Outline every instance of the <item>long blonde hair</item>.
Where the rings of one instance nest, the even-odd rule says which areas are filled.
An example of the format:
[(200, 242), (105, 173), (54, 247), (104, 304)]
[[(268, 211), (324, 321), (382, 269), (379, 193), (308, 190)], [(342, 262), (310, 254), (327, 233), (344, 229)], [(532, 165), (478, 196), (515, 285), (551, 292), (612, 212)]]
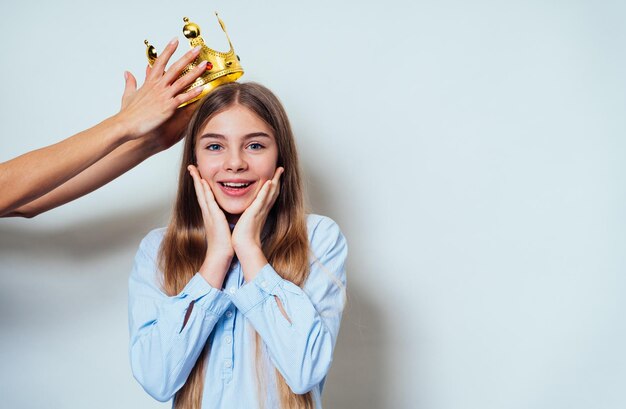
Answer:
[[(159, 252), (160, 266), (164, 274), (163, 290), (171, 296), (179, 293), (199, 269), (204, 259), (207, 246), (201, 211), (198, 204), (192, 180), (186, 169), (189, 164), (196, 164), (195, 147), (197, 135), (212, 116), (236, 104), (247, 107), (268, 124), (274, 133), (278, 148), (277, 167), (282, 166), (285, 170), (281, 178), (281, 191), (266, 223), (267, 234), (262, 243), (263, 251), (269, 262), (281, 277), (302, 287), (309, 273), (309, 248), (302, 185), (294, 137), (285, 111), (277, 97), (268, 89), (256, 83), (229, 83), (217, 88), (201, 101), (188, 127), (179, 177), (179, 183), (174, 210)], [(204, 370), (209, 348), (207, 343), (183, 387), (175, 395), (174, 409), (200, 409), (204, 384)], [(293, 393), (280, 373), (276, 370), (278, 393), (282, 409), (313, 409), (313, 402), (311, 392), (301, 395)], [(256, 337), (256, 363), (259, 367), (262, 341), (257, 332)]]

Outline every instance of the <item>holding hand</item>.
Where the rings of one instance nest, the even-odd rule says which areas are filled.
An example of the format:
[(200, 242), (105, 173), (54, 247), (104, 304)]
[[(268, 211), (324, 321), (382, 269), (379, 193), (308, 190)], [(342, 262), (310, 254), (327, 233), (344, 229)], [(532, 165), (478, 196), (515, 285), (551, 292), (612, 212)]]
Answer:
[[(147, 68), (145, 81), (142, 87), (138, 89), (135, 77), (129, 72), (125, 73), (126, 84), (122, 100), (122, 107), (118, 115), (130, 139), (135, 139), (159, 130), (166, 121), (174, 116), (178, 106), (199, 95), (204, 87), (197, 87), (188, 93), (183, 93), (184, 89), (195, 81), (207, 69), (205, 60), (183, 77), (178, 78), (185, 67), (196, 59), (200, 50), (199, 46), (189, 51), (171, 66), (169, 70), (165, 71), (166, 66), (178, 45), (178, 40), (174, 39), (167, 46), (152, 66)], [(168, 123), (170, 136), (172, 132), (171, 125), (176, 124), (178, 130), (182, 131), (185, 121), (177, 120)], [(174, 143), (180, 138), (181, 132), (174, 132), (176, 136)], [(180, 116), (190, 116), (192, 110), (186, 110), (184, 114)], [(167, 146), (173, 144), (171, 141), (163, 143)]]

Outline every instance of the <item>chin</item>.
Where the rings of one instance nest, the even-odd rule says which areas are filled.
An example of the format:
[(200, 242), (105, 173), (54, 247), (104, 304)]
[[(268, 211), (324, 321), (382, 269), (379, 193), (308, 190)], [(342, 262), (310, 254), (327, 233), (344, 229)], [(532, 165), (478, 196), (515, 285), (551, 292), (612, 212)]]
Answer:
[(223, 211), (229, 215), (235, 216), (239, 216), (247, 209), (250, 204), (251, 203), (219, 203), (218, 201), (218, 204)]

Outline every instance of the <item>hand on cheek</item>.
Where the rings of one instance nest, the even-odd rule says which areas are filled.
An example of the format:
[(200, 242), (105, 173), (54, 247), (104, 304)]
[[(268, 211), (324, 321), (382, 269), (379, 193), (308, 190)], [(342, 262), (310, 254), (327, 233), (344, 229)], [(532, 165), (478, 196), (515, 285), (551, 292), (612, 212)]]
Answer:
[(215, 201), (211, 188), (206, 181), (202, 179), (197, 169), (194, 165), (189, 165), (188, 169), (193, 181), (199, 206), (201, 210), (202, 214), (207, 243), (207, 249), (204, 262), (200, 268), (200, 274), (214, 287), (220, 289), (223, 283), (223, 280), (230, 265), (234, 252), (231, 242), (231, 235), (229, 226), (224, 213)]
[(272, 179), (265, 182), (257, 194), (256, 198), (240, 217), (232, 233), (232, 242), (233, 248), (242, 266), (246, 281), (251, 281), (257, 273), (267, 262), (261, 247), (261, 234), (269, 213), (280, 193), (280, 178), (285, 169), (279, 166), (276, 170)]

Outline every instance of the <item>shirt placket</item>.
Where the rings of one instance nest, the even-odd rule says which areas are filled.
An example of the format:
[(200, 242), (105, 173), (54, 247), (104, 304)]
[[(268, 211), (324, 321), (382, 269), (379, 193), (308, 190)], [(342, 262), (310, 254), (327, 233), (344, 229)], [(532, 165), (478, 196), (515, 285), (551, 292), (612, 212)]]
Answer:
[[(234, 305), (231, 305), (225, 313), (223, 323), (223, 330), (221, 334), (222, 339), (218, 341), (221, 345), (223, 359), (222, 364), (222, 378), (224, 383), (228, 383), (233, 379), (234, 356), (234, 329), (236, 317), (236, 309)], [(241, 273), (239, 263), (235, 262), (231, 267), (224, 290), (231, 295), (235, 293), (239, 286), (239, 277)]]

